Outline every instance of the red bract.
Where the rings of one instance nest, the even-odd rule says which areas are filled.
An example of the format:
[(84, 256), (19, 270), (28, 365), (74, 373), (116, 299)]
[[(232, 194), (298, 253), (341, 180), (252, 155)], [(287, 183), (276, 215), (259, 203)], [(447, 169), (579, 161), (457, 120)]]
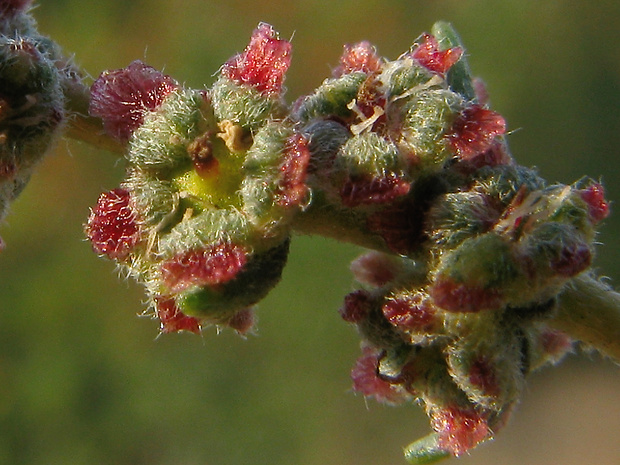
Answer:
[(548, 328), (540, 334), (540, 341), (542, 348), (547, 356), (554, 360), (558, 360), (572, 349), (572, 345), (573, 343), (569, 336), (562, 332), (551, 328)]
[(469, 379), (470, 383), (480, 389), (484, 395), (497, 397), (500, 393), (500, 387), (497, 375), (492, 362), (487, 356), (480, 356), (473, 361), (469, 371)]
[(231, 328), (238, 332), (240, 335), (244, 335), (252, 331), (256, 323), (256, 319), (254, 311), (251, 307), (247, 309), (244, 309), (236, 313), (228, 320), (227, 325)]
[(392, 280), (401, 271), (399, 267), (395, 262), (394, 257), (389, 256), (380, 252), (372, 251), (357, 258), (351, 263), (350, 268), (355, 277), (355, 279), (361, 283), (376, 287), (383, 286)]
[(372, 306), (372, 300), (370, 295), (367, 291), (359, 290), (346, 295), (344, 301), (344, 305), (340, 308), (339, 312), (342, 318), (347, 322), (356, 323), (366, 318), (370, 311)]
[(391, 251), (402, 255), (406, 255), (418, 248), (424, 239), (423, 230), (423, 220), (426, 206), (420, 203), (409, 202), (391, 204), (384, 210), (375, 213), (370, 216), (367, 222), (368, 228), (382, 237)]
[(496, 289), (479, 287), (456, 282), (448, 278), (441, 278), (431, 287), (430, 292), (436, 306), (448, 311), (455, 312), (475, 312), (497, 308), (503, 307), (503, 297), (500, 291)]
[(445, 73), (459, 60), (463, 53), (463, 49), (459, 47), (455, 47), (444, 50), (439, 50), (439, 45), (435, 37), (429, 34), (423, 34), (422, 39), (422, 43), (410, 54), (418, 63), (431, 71), (441, 74)]
[(550, 260), (550, 265), (552, 270), (559, 275), (565, 277), (570, 277), (574, 276), (588, 268), (590, 266), (592, 259), (592, 254), (589, 245), (575, 240), (574, 242), (565, 244), (555, 257)]
[(120, 260), (125, 259), (139, 239), (140, 233), (134, 210), (131, 208), (129, 192), (121, 187), (102, 194), (99, 197), (96, 205), (92, 210), (85, 229), (87, 236), (91, 242), (94, 251), (99, 254), (106, 255), (110, 258)]
[(455, 456), (459, 456), (471, 449), (484, 440), (490, 437), (490, 430), (487, 421), (478, 413), (472, 409), (464, 409), (457, 407), (451, 407), (444, 409), (438, 409), (431, 412), (431, 423), (433, 428), (439, 435), (439, 447)]
[(156, 303), (156, 312), (161, 324), (160, 329), (162, 333), (170, 333), (182, 331), (186, 331), (199, 334), (201, 328), (200, 323), (196, 318), (185, 315), (178, 309), (173, 299), (158, 299)]
[(0, 160), (0, 181), (10, 180), (17, 174), (18, 168), (15, 161), (11, 160)]
[(610, 211), (609, 203), (604, 199), (604, 190), (601, 184), (595, 183), (584, 189), (579, 191), (580, 196), (586, 203), (588, 207), (588, 213), (590, 218), (593, 223), (597, 223), (605, 218), (609, 215)]
[(381, 178), (357, 177), (346, 181), (340, 191), (340, 196), (344, 205), (348, 207), (353, 207), (361, 205), (388, 203), (399, 197), (407, 194), (410, 189), (410, 183), (406, 180), (394, 174), (389, 174)]
[(382, 64), (382, 59), (377, 53), (375, 47), (365, 41), (352, 45), (348, 44), (344, 46), (344, 51), (340, 59), (340, 65), (335, 69), (333, 73), (335, 77), (339, 77), (343, 75), (358, 71), (369, 73), (380, 71)]
[(222, 68), (222, 75), (239, 84), (251, 86), (264, 95), (271, 95), (280, 93), (285, 75), (290, 65), (291, 57), (291, 44), (285, 40), (278, 39), (275, 30), (269, 24), (261, 23), (253, 33), (249, 44), (243, 52), (230, 59)]
[(490, 149), (493, 144), (495, 137), (505, 133), (506, 124), (504, 118), (498, 113), (478, 105), (472, 105), (461, 112), (461, 113), (454, 122), (451, 129), (445, 136), (449, 144), (458, 157), (464, 160), (468, 160)]
[(423, 294), (418, 293), (388, 300), (383, 306), (382, 310), (385, 317), (392, 325), (405, 329), (422, 331), (430, 327), (434, 323), (436, 310), (430, 298)]
[(281, 177), (276, 195), (276, 200), (279, 205), (286, 207), (296, 205), (300, 205), (307, 200), (309, 189), (305, 182), (307, 175), (307, 171), (311, 156), (308, 139), (300, 134), (295, 134), (289, 138), (284, 155), (284, 160), (280, 168)]
[(155, 110), (161, 105), (167, 95), (177, 89), (178, 85), (172, 78), (137, 60), (130, 64), (127, 68), (103, 72), (91, 87), (91, 99), (89, 111), (91, 115), (99, 117), (103, 120), (105, 130), (114, 137), (124, 142), (128, 141), (133, 131), (143, 123), (146, 112)]
[(8, 17), (13, 15), (28, 8), (31, 3), (31, 0), (2, 0), (0, 3), (0, 16)]
[(172, 292), (178, 292), (193, 286), (214, 285), (223, 284), (233, 279), (247, 262), (247, 253), (243, 247), (227, 242), (221, 242), (202, 249), (195, 249), (180, 253), (163, 263), (161, 267), (162, 280)]
[(391, 404), (395, 404), (403, 402), (409, 399), (408, 393), (396, 386), (380, 378), (377, 369), (381, 353), (371, 347), (365, 346), (363, 349), (363, 354), (356, 362), (352, 370), (351, 375), (353, 382), (353, 389), (367, 397), (374, 397), (377, 401)]

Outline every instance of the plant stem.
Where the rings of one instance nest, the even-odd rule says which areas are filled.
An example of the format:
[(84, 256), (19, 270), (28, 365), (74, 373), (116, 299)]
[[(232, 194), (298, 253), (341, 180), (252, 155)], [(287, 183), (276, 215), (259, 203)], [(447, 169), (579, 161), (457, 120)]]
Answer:
[(388, 248), (384, 240), (377, 234), (370, 231), (366, 225), (367, 216), (349, 210), (340, 210), (323, 198), (322, 194), (313, 195), (312, 203), (307, 209), (296, 216), (293, 225), (295, 231), (303, 234), (320, 235), (363, 247), (387, 253), (393, 253)]
[(405, 459), (412, 465), (424, 465), (438, 462), (450, 457), (450, 453), (440, 448), (438, 444), (438, 433), (430, 433), (430, 434), (412, 443), (406, 447), (404, 451)]
[(123, 154), (125, 150), (125, 146), (105, 133), (101, 119), (89, 115), (89, 103), (90, 93), (88, 87), (79, 82), (69, 84), (65, 88), (65, 96), (66, 100), (67, 126), (64, 133), (65, 136), (73, 139), (82, 141), (101, 149), (118, 154)]
[(616, 363), (620, 364), (620, 294), (607, 285), (596, 279), (591, 274), (584, 274), (575, 278), (559, 296), (558, 314), (548, 323), (553, 327), (566, 333), (574, 339), (578, 340), (595, 349), (602, 354), (611, 358)]

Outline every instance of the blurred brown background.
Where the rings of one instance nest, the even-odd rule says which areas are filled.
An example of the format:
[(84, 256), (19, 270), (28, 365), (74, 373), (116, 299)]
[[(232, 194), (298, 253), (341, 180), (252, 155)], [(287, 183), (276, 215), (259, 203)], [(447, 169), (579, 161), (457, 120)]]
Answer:
[[(418, 406), (386, 407), (350, 393), (349, 370), (359, 352), (356, 332), (336, 314), (343, 296), (353, 287), (347, 264), (360, 250), (317, 238), (296, 237), (282, 283), (259, 307), (259, 336), (244, 340), (228, 332), (205, 331), (204, 337), (173, 335), (157, 338), (157, 323), (136, 316), (143, 309), (141, 288), (118, 280), (112, 263), (97, 259), (83, 238), (81, 226), (100, 192), (115, 187), (123, 176), (123, 167), (112, 155), (63, 140), (41, 167), (0, 230), (8, 246), (0, 257), (0, 464), (125, 465), (396, 465), (404, 462), (400, 448), (428, 432), (428, 421)], [(620, 52), (620, 1), (585, 2), (522, 0), (489, 1), (445, 0), (330, 1), (152, 0), (86, 2), (79, 0), (41, 0), (35, 12), (41, 31), (55, 38), (94, 77), (107, 68), (123, 67), (138, 57), (192, 87), (210, 85), (220, 64), (244, 47), (258, 21), (270, 22), (285, 37), (293, 37), (294, 57), (287, 81), (289, 102), (317, 86), (337, 63), (343, 43), (369, 39), (386, 57), (395, 58), (438, 19), (451, 20), (465, 42), (473, 71), (487, 82), (493, 107), (508, 119), (512, 152), (523, 165), (536, 165), (547, 180), (570, 183), (585, 175), (603, 179), (609, 200), (620, 200)], [(581, 355), (533, 375), (513, 420), (495, 441), (480, 447), (458, 464), (620, 465), (620, 368), (596, 355)], [(596, 267), (620, 286), (620, 214), (613, 214), (603, 227)]]

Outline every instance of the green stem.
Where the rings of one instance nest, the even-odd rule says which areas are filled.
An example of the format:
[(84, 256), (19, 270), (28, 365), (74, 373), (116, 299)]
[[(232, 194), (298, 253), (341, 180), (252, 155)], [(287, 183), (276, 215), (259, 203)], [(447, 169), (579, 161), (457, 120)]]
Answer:
[(101, 119), (89, 115), (89, 103), (90, 93), (88, 87), (79, 81), (75, 83), (67, 83), (65, 90), (67, 121), (67, 126), (64, 133), (65, 136), (73, 139), (82, 141), (104, 150), (119, 154), (125, 153), (125, 146), (105, 133)]
[(384, 240), (377, 234), (370, 231), (366, 225), (367, 215), (359, 214), (350, 210), (339, 209), (324, 198), (320, 192), (313, 197), (311, 205), (307, 209), (296, 216), (294, 221), (293, 228), (296, 232), (303, 234), (319, 235), (371, 249), (393, 254), (388, 248)]
[(550, 321), (550, 325), (566, 333), (574, 339), (585, 343), (620, 364), (620, 294), (607, 285), (596, 279), (592, 275), (584, 274), (575, 278), (559, 296), (559, 310), (555, 317)]
[(451, 456), (450, 453), (440, 448), (438, 444), (438, 433), (432, 433), (408, 445), (404, 451), (405, 459), (412, 465), (424, 465), (438, 462)]

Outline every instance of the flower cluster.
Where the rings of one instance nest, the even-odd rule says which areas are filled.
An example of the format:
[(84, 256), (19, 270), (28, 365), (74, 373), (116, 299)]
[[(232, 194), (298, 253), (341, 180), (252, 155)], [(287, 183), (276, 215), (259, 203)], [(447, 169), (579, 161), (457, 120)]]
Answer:
[(309, 160), (308, 140), (287, 121), (281, 96), (283, 79), (290, 62), (290, 43), (279, 38), (271, 26), (262, 23), (255, 31), (245, 51), (229, 60), (221, 69), (216, 83), (209, 91), (185, 89), (171, 78), (140, 62), (131, 63), (127, 68), (103, 73), (92, 86), (91, 114), (101, 117), (108, 133), (127, 145), (128, 176), (120, 187), (101, 195), (89, 218), (86, 231), (95, 251), (117, 261), (128, 273), (146, 286), (151, 307), (161, 322), (161, 332), (188, 331), (197, 332), (207, 324), (227, 325), (244, 334), (253, 327), (252, 308), (278, 281), (287, 257), (291, 217), (308, 202), (309, 192), (305, 184), (306, 166)]
[(20, 193), (28, 181), (36, 165), (47, 151), (57, 136), (65, 118), (64, 102), (65, 89), (80, 82), (71, 64), (64, 58), (55, 44), (38, 33), (35, 22), (29, 13), (30, 1), (0, 0), (0, 222), (6, 215), (10, 204)]
[[(573, 345), (566, 335), (544, 324), (555, 310), (555, 299), (570, 279), (590, 268), (596, 224), (610, 213), (600, 184), (586, 180), (571, 186), (546, 184), (534, 170), (515, 165), (503, 139), (506, 123), (500, 115), (486, 107), (480, 84), (458, 82), (452, 71), (462, 60), (462, 48), (455, 46), (439, 47), (438, 38), (425, 33), (409, 52), (393, 62), (383, 60), (367, 42), (346, 47), (335, 78), (325, 81), (315, 93), (299, 102), (296, 113), (310, 137), (313, 160), (310, 167), (330, 172), (327, 185), (325, 176), (314, 195), (323, 194), (340, 215), (359, 215), (370, 232), (380, 235), (390, 253), (374, 251), (359, 257), (351, 267), (362, 288), (348, 295), (340, 312), (343, 319), (356, 325), (363, 339), (363, 354), (352, 371), (355, 390), (389, 404), (415, 400), (423, 402), (435, 433), (408, 451), (411, 461), (462, 454), (499, 431), (518, 400), (528, 373), (546, 363), (558, 361)], [(478, 87), (478, 95), (462, 91)]]
[(459, 456), (499, 431), (520, 396), (527, 373), (559, 358), (573, 347), (569, 337), (546, 324), (556, 309), (556, 299), (570, 280), (590, 268), (596, 225), (610, 213), (601, 185), (587, 179), (572, 185), (548, 185), (535, 171), (515, 164), (505, 142), (506, 121), (488, 106), (483, 84), (471, 79), (462, 47), (450, 26), (440, 22), (431, 34), (423, 34), (405, 54), (390, 62), (366, 42), (346, 46), (332, 77), (288, 108), (282, 98), (284, 77), (290, 63), (291, 45), (266, 24), (257, 26), (246, 49), (223, 65), (213, 86), (207, 90), (186, 89), (171, 78), (137, 60), (125, 69), (103, 72), (91, 88), (90, 114), (101, 118), (108, 133), (126, 146), (127, 176), (121, 186), (100, 196), (84, 229), (96, 252), (113, 260), (145, 286), (152, 312), (161, 321), (161, 332), (198, 331), (210, 324), (229, 326), (243, 335), (254, 327), (253, 307), (280, 280), (292, 231), (326, 234), (375, 249), (356, 260), (351, 268), (361, 287), (347, 296), (339, 314), (357, 327), (362, 337), (362, 355), (352, 372), (355, 391), (388, 403), (416, 400), (424, 404), (435, 432), (407, 452), (413, 464), (449, 455)]

